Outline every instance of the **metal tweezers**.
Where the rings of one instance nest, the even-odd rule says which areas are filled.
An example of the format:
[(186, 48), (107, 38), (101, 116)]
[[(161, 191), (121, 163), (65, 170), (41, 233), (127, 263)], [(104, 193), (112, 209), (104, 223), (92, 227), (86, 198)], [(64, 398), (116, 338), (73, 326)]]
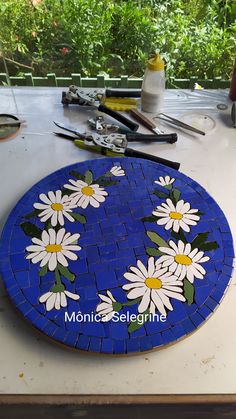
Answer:
[(157, 118), (167, 122), (181, 128), (189, 130), (202, 135), (205, 135), (205, 132), (202, 131), (183, 122), (174, 118), (163, 113), (159, 113), (154, 119), (156, 119)]

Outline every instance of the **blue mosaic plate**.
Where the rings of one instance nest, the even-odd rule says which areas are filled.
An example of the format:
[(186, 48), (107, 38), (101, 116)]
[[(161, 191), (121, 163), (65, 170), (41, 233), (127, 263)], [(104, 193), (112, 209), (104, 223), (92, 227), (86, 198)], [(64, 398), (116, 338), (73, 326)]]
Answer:
[(231, 233), (225, 216), (217, 204), (199, 184), (181, 173), (167, 167), (146, 160), (127, 158), (106, 158), (79, 163), (59, 170), (39, 182), (26, 193), (10, 214), (2, 234), (0, 252), (0, 265), (2, 277), (11, 300), (21, 313), (39, 330), (56, 341), (77, 349), (110, 354), (126, 354), (156, 349), (177, 341), (197, 329), (213, 312), (220, 303), (231, 278), (234, 254)]

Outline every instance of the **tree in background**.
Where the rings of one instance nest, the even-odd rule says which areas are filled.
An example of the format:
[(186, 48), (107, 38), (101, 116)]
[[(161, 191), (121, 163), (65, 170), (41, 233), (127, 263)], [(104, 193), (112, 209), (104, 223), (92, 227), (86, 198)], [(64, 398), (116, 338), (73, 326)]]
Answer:
[(35, 74), (44, 75), (50, 71), (62, 76), (75, 72), (89, 77), (103, 72), (113, 76), (124, 74), (139, 77), (143, 75), (147, 57), (158, 48), (167, 63), (167, 76), (178, 78), (188, 78), (195, 75), (201, 78), (209, 78), (220, 76), (229, 79), (236, 48), (236, 2), (232, 0), (175, 0), (97, 0), (4, 0), (0, 5), (0, 43), (2, 51), (8, 60), (9, 72), (18, 75), (28, 67)]

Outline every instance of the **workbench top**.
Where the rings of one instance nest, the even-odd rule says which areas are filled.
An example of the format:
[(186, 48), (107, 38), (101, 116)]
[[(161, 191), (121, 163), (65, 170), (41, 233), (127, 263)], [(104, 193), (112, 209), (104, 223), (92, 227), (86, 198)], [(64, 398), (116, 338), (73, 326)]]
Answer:
[[(236, 319), (235, 303), (236, 299), (235, 274), (224, 299), (215, 313), (197, 332), (178, 343), (162, 350), (128, 357), (118, 357), (94, 355), (72, 351), (56, 345), (34, 330), (14, 309), (9, 301), (2, 283), (0, 285), (0, 394), (70, 394), (85, 395), (122, 394), (150, 395), (165, 394), (232, 394), (236, 392), (236, 335), (234, 326)], [(80, 161), (101, 157), (90, 152), (76, 148), (72, 142), (54, 136), (55, 127), (53, 121), (59, 121), (80, 127), (83, 132), (86, 126), (86, 119), (94, 114), (93, 109), (73, 107), (64, 107), (60, 104), (62, 88), (23, 88), (0, 88), (0, 113), (12, 113), (27, 121), (22, 127), (17, 137), (0, 143), (1, 190), (0, 219), (1, 230), (9, 213), (19, 198), (35, 183), (50, 173), (64, 166)], [(202, 185), (221, 207), (229, 222), (233, 235), (236, 236), (236, 189), (235, 185), (236, 173), (236, 133), (230, 118), (230, 102), (227, 98), (228, 91), (207, 91), (167, 90), (165, 94), (164, 112), (180, 119), (193, 112), (206, 116), (214, 123), (205, 136), (178, 131), (178, 142), (172, 145), (164, 144), (131, 145), (133, 147), (181, 163), (181, 171)], [(217, 103), (228, 103), (228, 109), (223, 111), (217, 108)], [(166, 127), (166, 133), (174, 130)], [(141, 132), (147, 132), (144, 128)]]

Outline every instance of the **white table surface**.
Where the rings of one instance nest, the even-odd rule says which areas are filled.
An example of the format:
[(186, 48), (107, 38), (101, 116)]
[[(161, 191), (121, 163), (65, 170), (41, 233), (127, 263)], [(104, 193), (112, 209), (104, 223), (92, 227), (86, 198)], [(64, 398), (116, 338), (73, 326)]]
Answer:
[[(92, 355), (72, 351), (56, 345), (40, 335), (14, 311), (6, 295), (2, 282), (0, 286), (0, 393), (5, 394), (151, 394), (197, 394), (236, 393), (236, 273), (226, 295), (220, 306), (210, 319), (195, 333), (178, 343), (163, 350), (127, 357), (119, 357)], [(0, 88), (0, 113), (13, 113), (27, 121), (16, 138), (0, 142), (0, 165), (1, 187), (0, 212), (0, 228), (1, 230), (11, 209), (26, 190), (42, 178), (57, 169), (70, 164), (99, 156), (75, 147), (72, 142), (53, 136), (53, 120), (63, 121), (79, 126), (80, 121), (85, 121), (88, 111), (75, 106), (64, 108), (60, 102), (62, 88)], [(230, 224), (233, 233), (236, 237), (236, 131), (232, 126), (230, 118), (230, 101), (228, 111), (219, 111), (216, 107), (217, 103), (227, 103), (227, 91), (199, 91), (195, 93), (186, 91), (166, 91), (164, 110), (171, 115), (180, 117), (189, 112), (197, 111), (210, 116), (217, 122), (215, 128), (205, 136), (191, 135), (178, 131), (178, 142), (174, 145), (136, 145), (138, 149), (170, 159), (181, 162), (181, 171), (200, 183), (215, 199), (223, 210)], [(89, 114), (93, 116), (93, 111), (89, 110)]]

